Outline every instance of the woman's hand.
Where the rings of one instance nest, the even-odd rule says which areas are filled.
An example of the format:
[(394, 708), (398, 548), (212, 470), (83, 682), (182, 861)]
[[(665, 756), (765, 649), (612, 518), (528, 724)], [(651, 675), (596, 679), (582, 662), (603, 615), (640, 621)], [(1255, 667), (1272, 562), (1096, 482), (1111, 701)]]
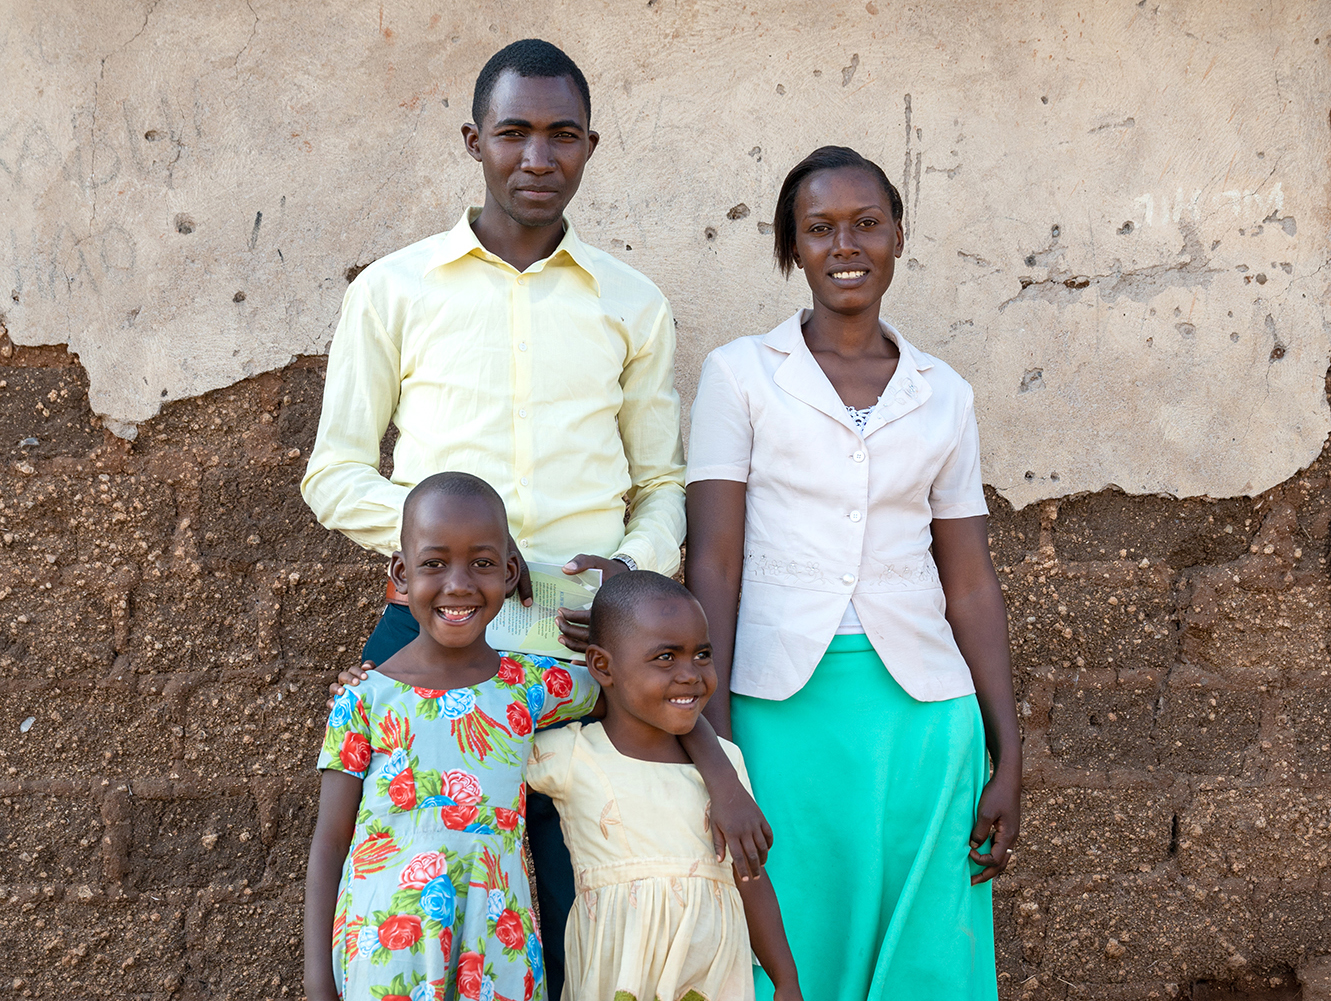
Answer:
[(728, 847), (735, 867), (741, 880), (760, 879), (773, 839), (772, 831), (761, 810), (736, 776), (733, 781), (724, 783), (719, 795), (713, 794), (709, 817), (713, 842), (718, 862), (723, 861)]
[(375, 662), (367, 660), (358, 667), (347, 668), (340, 672), (336, 681), (330, 684), (329, 688), (330, 696), (326, 704), (329, 711), (333, 709), (335, 699), (344, 692), (344, 686), (355, 687), (368, 677), (368, 671), (376, 670), (377, 666)]
[[(1021, 787), (1020, 773), (1013, 774), (1000, 768), (983, 789), (977, 808), (977, 815), (970, 839), (971, 850), (969, 854), (972, 861), (986, 868), (971, 878), (972, 886), (991, 880), (1005, 871), (1011, 859), (1013, 846), (1019, 836)], [(980, 854), (978, 849), (992, 834), (993, 839), (988, 853)]]

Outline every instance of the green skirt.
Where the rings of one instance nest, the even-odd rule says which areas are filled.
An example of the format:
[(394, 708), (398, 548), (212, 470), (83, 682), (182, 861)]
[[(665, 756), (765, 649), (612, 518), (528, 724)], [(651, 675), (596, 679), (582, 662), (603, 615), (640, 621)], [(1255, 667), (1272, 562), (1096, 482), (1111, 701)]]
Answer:
[[(975, 695), (937, 702), (917, 702), (894, 680), (864, 635), (836, 636), (808, 683), (791, 698), (780, 701), (732, 695), (733, 736), (742, 750), (757, 799), (774, 831), (774, 844), (767, 864), (807, 1001), (993, 1001), (997, 997), (990, 883), (972, 887), (969, 878), (981, 870), (967, 858), (976, 806), (988, 773), (982, 721)], [(771, 982), (755, 968), (758, 998), (772, 998)]]

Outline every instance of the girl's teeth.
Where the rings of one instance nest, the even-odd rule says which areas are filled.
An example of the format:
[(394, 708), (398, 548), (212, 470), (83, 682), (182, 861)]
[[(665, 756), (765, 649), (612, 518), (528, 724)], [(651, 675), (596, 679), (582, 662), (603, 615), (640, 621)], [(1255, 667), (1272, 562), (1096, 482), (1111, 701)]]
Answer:
[(454, 621), (461, 621), (470, 617), (474, 612), (475, 608), (442, 608), (441, 611), (445, 618)]

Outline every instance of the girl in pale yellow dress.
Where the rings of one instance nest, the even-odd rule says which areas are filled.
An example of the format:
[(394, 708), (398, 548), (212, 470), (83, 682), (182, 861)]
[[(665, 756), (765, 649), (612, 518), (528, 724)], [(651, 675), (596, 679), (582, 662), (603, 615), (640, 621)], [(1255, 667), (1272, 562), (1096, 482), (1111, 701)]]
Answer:
[[(567, 925), (565, 1001), (750, 1001), (754, 996), (750, 948), (774, 984), (778, 1001), (803, 1001), (772, 885), (763, 877), (737, 879), (732, 863), (716, 855), (708, 828), (708, 797), (699, 774), (679, 744), (678, 735), (689, 733), (716, 685), (705, 615), (686, 589), (662, 575), (637, 570), (608, 579), (593, 601), (587, 668), (604, 690), (607, 712), (603, 722), (539, 732), (526, 770), (527, 784), (555, 800), (573, 862), (578, 897)], [(739, 748), (724, 739), (721, 743), (747, 788), (748, 780)]]

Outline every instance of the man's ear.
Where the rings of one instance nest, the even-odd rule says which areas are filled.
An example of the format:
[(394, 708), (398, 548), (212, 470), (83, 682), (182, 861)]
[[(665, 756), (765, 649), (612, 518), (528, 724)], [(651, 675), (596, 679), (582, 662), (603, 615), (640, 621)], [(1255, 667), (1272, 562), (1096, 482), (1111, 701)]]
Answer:
[(407, 584), (405, 576), (405, 561), (400, 551), (394, 551), (390, 557), (389, 576), (397, 592), (402, 595), (407, 595)]
[(595, 151), (599, 142), (599, 133), (595, 131), (589, 130), (587, 134), (588, 143), (589, 147), (588, 152), (588, 160)]
[(601, 647), (594, 645), (588, 645), (584, 655), (588, 672), (597, 683), (603, 688), (610, 687), (614, 684), (611, 671), (612, 665), (612, 659), (608, 651)]
[(464, 140), (464, 146), (471, 157), (479, 163), (482, 158), (479, 146), (480, 134), (479, 127), (473, 123), (466, 123), (461, 126), (461, 130)]

